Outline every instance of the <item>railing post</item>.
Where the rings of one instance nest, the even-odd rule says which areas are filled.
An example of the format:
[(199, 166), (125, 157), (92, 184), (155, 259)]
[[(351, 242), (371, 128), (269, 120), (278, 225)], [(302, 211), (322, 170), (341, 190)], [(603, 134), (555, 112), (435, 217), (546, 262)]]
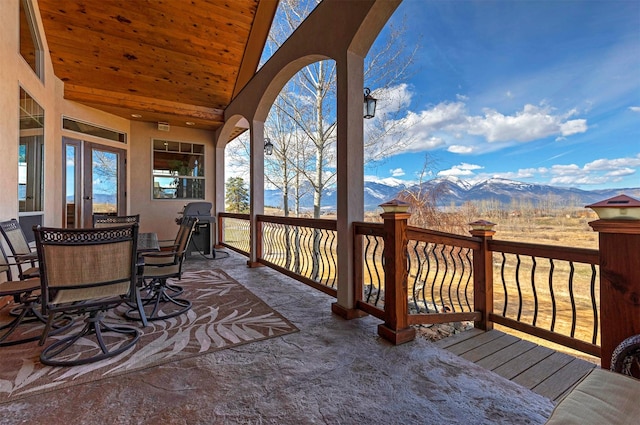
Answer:
[(495, 232), (493, 228), (496, 224), (484, 220), (480, 220), (469, 224), (472, 226), (471, 235), (481, 240), (480, 248), (473, 252), (474, 303), (474, 310), (481, 312), (482, 316), (480, 320), (474, 323), (474, 327), (487, 331), (493, 329), (493, 322), (489, 320), (489, 316), (493, 311), (493, 254), (488, 248), (488, 241), (491, 240)]
[(224, 218), (219, 214), (218, 213), (217, 221), (218, 227), (217, 231), (218, 239), (218, 243), (213, 247), (216, 248), (223, 248), (224, 236)]
[(640, 255), (640, 220), (605, 220), (601, 219), (588, 223), (594, 230), (599, 232), (600, 302), (601, 356), (601, 368), (609, 369), (613, 351), (623, 340), (632, 335), (640, 334)]
[(381, 205), (385, 212), (381, 216), (384, 221), (384, 251), (385, 291), (385, 323), (378, 326), (378, 334), (396, 345), (413, 340), (416, 333), (415, 329), (408, 325), (407, 260), (407, 222), (410, 215), (407, 211), (408, 204), (398, 200), (394, 200)]

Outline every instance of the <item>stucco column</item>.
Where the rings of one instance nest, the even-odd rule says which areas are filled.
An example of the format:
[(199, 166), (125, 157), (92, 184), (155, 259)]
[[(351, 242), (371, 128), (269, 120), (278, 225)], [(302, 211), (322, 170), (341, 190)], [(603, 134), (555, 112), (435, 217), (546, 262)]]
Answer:
[(359, 317), (365, 313), (355, 309), (354, 254), (353, 222), (364, 220), (364, 177), (363, 106), (363, 81), (364, 58), (346, 50), (343, 57), (337, 61), (337, 257), (337, 302), (332, 305), (332, 311), (345, 318)]
[(256, 216), (264, 213), (264, 123), (259, 121), (253, 121), (250, 127), (250, 207), (250, 254), (248, 264), (251, 268), (260, 265), (257, 261), (258, 244), (263, 242), (257, 238), (258, 233)]

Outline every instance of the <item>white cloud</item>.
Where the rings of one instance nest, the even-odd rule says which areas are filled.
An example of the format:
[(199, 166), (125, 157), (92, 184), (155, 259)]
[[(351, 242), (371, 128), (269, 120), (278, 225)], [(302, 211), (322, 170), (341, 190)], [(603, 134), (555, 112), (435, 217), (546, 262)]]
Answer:
[(640, 112), (640, 106), (632, 106), (628, 108), (630, 109), (629, 110), (633, 111), (634, 112)]
[(632, 157), (613, 159), (612, 160), (606, 159), (599, 159), (586, 164), (585, 163), (584, 169), (588, 171), (609, 171), (618, 169), (622, 168), (633, 167), (640, 167), (640, 153), (636, 157)]
[(399, 85), (391, 87), (387, 89), (378, 89), (372, 92), (371, 95), (378, 100), (376, 107), (376, 115), (380, 114), (384, 114), (389, 111), (395, 111), (408, 108), (410, 104), (414, 93), (408, 84), (403, 83)]
[(631, 175), (635, 173), (635, 169), (631, 168), (621, 168), (623, 169), (614, 170), (606, 174), (607, 176), (614, 177), (625, 177), (629, 175)]
[(448, 151), (452, 153), (465, 154), (469, 154), (473, 152), (474, 151), (473, 147), (469, 146), (456, 145), (452, 145), (447, 148), (447, 152)]
[(390, 173), (392, 177), (400, 177), (405, 175), (405, 171), (401, 168), (398, 168), (390, 170)]
[(467, 109), (466, 98), (459, 96), (457, 102), (442, 102), (419, 112), (409, 111), (403, 119), (403, 125), (412, 141), (402, 152), (418, 152), (444, 148), (449, 152), (461, 154), (479, 154), (491, 152), (518, 143), (526, 143), (551, 137), (559, 141), (572, 135), (586, 132), (588, 128), (587, 119), (573, 118), (579, 113), (575, 108), (559, 114), (552, 106), (543, 104), (539, 105), (525, 104), (522, 109), (510, 115), (506, 115), (492, 108), (485, 108), (481, 115), (472, 115)]
[(582, 166), (575, 164), (556, 164), (550, 167), (525, 168), (514, 171), (489, 173), (481, 171), (485, 168), (477, 164), (461, 163), (450, 168), (439, 172), (437, 176), (450, 177), (448, 176), (460, 177), (470, 183), (475, 183), (492, 178), (499, 178), (522, 181), (533, 181), (545, 184), (564, 186), (590, 186), (623, 181), (623, 178), (636, 174), (640, 165), (640, 153), (637, 156), (611, 159), (600, 159), (587, 163)]
[(484, 116), (467, 117), (469, 124), (466, 130), (469, 134), (483, 136), (489, 143), (514, 141), (521, 142), (528, 142), (557, 135), (566, 136), (587, 131), (586, 120), (581, 119), (575, 120), (567, 120), (575, 111), (562, 115), (553, 115), (551, 108), (546, 106), (539, 107), (528, 103), (522, 110), (511, 116), (504, 115), (492, 109), (485, 109)]

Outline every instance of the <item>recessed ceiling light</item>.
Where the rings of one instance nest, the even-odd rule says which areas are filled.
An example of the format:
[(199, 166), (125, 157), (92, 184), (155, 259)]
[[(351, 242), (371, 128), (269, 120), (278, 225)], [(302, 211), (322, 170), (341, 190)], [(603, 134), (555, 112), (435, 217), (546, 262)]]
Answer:
[(194, 126), (195, 124), (195, 122), (187, 121), (185, 124), (189, 126)]
[(139, 114), (131, 114), (131, 117), (136, 118), (140, 118), (143, 116)]

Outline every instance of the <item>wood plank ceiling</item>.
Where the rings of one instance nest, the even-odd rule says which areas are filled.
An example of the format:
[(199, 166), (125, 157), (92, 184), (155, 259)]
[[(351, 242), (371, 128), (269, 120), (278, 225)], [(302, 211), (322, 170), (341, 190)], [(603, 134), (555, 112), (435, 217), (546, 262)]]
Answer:
[(65, 84), (64, 97), (128, 119), (155, 122), (165, 122), (177, 126), (186, 126), (188, 121), (197, 128), (216, 129), (223, 124), (223, 111), (255, 72), (278, 4), (277, 0), (37, 0), (55, 73)]

